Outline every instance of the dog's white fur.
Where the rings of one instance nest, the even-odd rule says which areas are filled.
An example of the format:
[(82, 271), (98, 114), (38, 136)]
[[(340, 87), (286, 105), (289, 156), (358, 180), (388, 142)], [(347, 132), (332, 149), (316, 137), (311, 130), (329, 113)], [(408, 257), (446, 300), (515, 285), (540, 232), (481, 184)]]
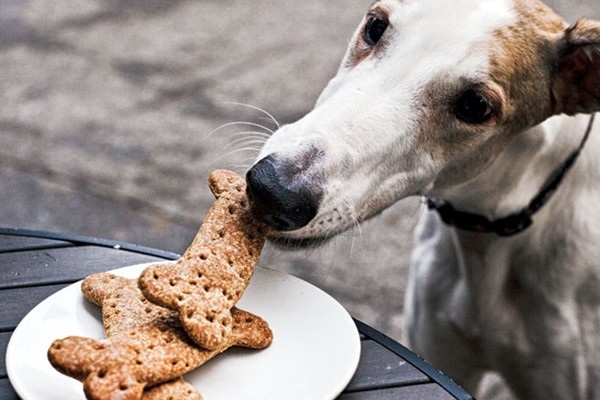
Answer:
[[(385, 0), (374, 3), (370, 12), (385, 14), (390, 23), (378, 46), (369, 46), (362, 37), (365, 21), (357, 31), (339, 71), (321, 95), (313, 111), (296, 123), (283, 127), (266, 142), (259, 158), (275, 153), (281, 162), (298, 165), (298, 180), (317, 183), (322, 193), (317, 216), (303, 228), (278, 234), (283, 238), (298, 239), (328, 237), (376, 214), (398, 200), (411, 195), (434, 196), (451, 202), (455, 208), (498, 218), (522, 209), (534, 197), (553, 170), (577, 147), (588, 124), (590, 113), (600, 110), (600, 89), (587, 86), (599, 84), (598, 73), (575, 89), (562, 72), (563, 59), (584, 37), (591, 43), (586, 51), (591, 63), (600, 48), (600, 23), (588, 21), (572, 29), (536, 0)], [(578, 161), (547, 205), (534, 218), (534, 225), (520, 234), (506, 238), (457, 230), (442, 223), (435, 212), (424, 212), (416, 233), (417, 240), (405, 308), (407, 339), (410, 347), (474, 392), (483, 371), (498, 370), (521, 399), (600, 399), (600, 143), (600, 121), (598, 121)], [(491, 96), (495, 111), (493, 119), (484, 124), (467, 124), (457, 120), (450, 105), (461, 91), (474, 86)], [(307, 166), (304, 153), (318, 153)]]

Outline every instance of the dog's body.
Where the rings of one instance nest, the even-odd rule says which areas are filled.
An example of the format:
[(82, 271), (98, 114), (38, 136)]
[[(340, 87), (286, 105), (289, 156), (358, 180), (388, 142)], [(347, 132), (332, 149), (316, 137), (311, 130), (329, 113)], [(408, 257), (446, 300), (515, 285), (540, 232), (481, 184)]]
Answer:
[[(445, 225), (435, 212), (426, 212), (419, 224), (405, 308), (407, 338), (409, 345), (473, 392), (485, 370), (498, 370), (510, 384), (513, 391), (523, 399), (600, 399), (600, 219), (597, 208), (600, 203), (600, 185), (596, 182), (600, 172), (600, 130), (596, 129), (579, 160), (553, 197), (536, 215), (532, 226), (520, 234), (504, 238), (493, 235), (460, 231)], [(482, 177), (471, 182), (464, 189), (463, 201), (466, 209), (476, 209), (486, 202), (484, 192), (497, 193), (497, 205), (532, 198), (539, 187), (537, 180), (572, 149), (588, 123), (588, 116), (576, 118), (562, 117), (548, 121), (514, 142)]]
[[(266, 142), (258, 162), (247, 174), (249, 193), (255, 214), (280, 232), (273, 240), (292, 245), (318, 243), (376, 214), (399, 199), (412, 195), (443, 199), (459, 209), (495, 220), (526, 208), (548, 179), (580, 144), (591, 120), (589, 115), (549, 117), (562, 114), (575, 115), (600, 111), (600, 22), (582, 21), (571, 27), (536, 0), (382, 0), (374, 3), (354, 38), (340, 70), (322, 94), (314, 110), (298, 122), (280, 129)], [(405, 310), (408, 345), (474, 392), (483, 370), (499, 370), (515, 393), (524, 399), (600, 399), (600, 130), (600, 120), (592, 128), (588, 143), (553, 195), (533, 217), (533, 226), (513, 236), (468, 232), (445, 225), (436, 212), (425, 212), (417, 230), (417, 241)]]

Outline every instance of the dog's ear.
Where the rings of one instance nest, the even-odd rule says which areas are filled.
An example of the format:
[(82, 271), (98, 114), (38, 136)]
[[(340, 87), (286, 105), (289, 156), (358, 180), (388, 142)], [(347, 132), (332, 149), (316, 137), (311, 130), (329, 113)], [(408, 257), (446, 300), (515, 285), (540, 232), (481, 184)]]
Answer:
[(552, 90), (555, 102), (555, 112), (572, 115), (578, 113), (590, 113), (600, 111), (600, 21), (583, 19), (566, 29), (558, 43), (559, 47), (555, 78)]

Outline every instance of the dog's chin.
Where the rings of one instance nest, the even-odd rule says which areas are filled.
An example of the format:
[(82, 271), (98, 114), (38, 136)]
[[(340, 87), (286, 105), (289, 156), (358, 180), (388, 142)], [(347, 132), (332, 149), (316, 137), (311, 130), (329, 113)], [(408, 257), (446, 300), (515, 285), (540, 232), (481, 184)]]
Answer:
[(353, 219), (348, 218), (344, 220), (341, 216), (337, 222), (329, 216), (333, 214), (340, 214), (336, 212), (334, 213), (324, 214), (314, 219), (307, 225), (295, 231), (280, 231), (272, 230), (268, 237), (269, 242), (279, 249), (290, 250), (296, 250), (313, 249), (321, 246), (327, 243), (332, 239), (342, 233), (355, 226)]
[(329, 241), (334, 236), (323, 236), (315, 237), (299, 238), (295, 238), (283, 236), (269, 236), (268, 238), (269, 242), (273, 244), (276, 247), (283, 250), (300, 250), (311, 249), (319, 247), (323, 245)]

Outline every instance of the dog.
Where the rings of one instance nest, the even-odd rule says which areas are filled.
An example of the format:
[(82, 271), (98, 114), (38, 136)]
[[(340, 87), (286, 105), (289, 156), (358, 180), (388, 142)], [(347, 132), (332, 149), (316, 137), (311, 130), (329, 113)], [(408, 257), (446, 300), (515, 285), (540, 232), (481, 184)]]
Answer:
[(247, 173), (247, 191), (255, 216), (274, 228), (273, 243), (290, 247), (314, 246), (381, 212), (395, 202), (409, 196), (421, 196), (426, 204), (415, 232), (416, 241), (405, 304), (406, 344), (475, 394), (483, 372), (497, 370), (520, 399), (600, 399), (600, 120), (594, 124), (594, 113), (600, 112), (600, 22), (583, 18), (571, 26), (539, 0), (382, 0), (373, 3), (356, 32), (338, 71), (320, 95), (313, 110), (294, 123), (281, 127), (265, 143), (256, 162)]

